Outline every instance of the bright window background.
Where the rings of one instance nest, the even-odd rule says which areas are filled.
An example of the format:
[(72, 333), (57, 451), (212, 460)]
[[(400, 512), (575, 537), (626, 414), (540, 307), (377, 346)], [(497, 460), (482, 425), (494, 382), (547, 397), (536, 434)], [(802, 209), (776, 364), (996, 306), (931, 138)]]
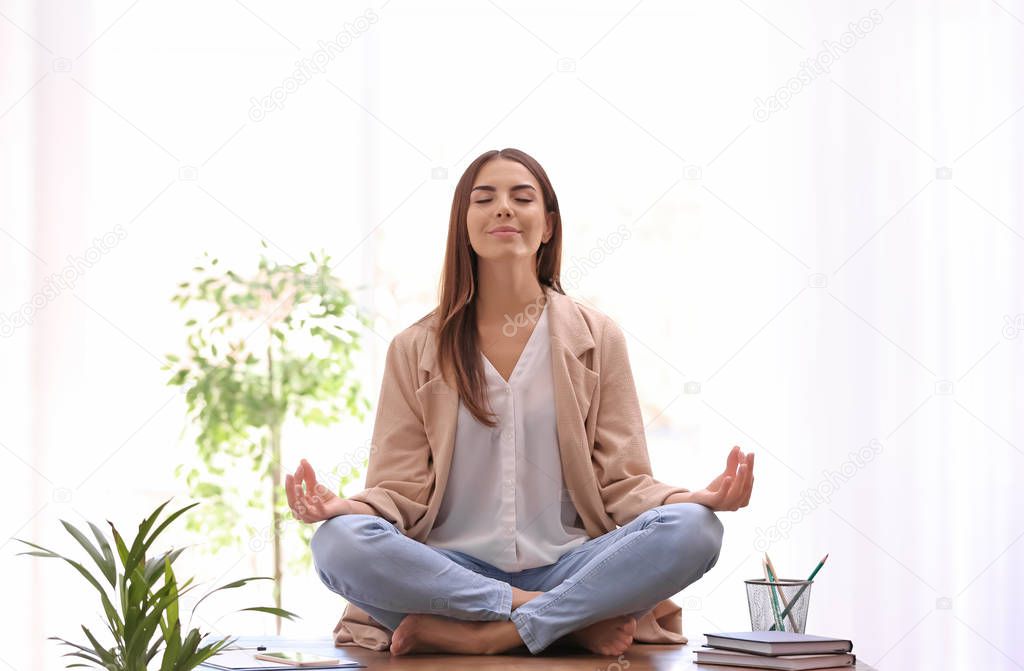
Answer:
[[(758, 577), (765, 548), (785, 577), (804, 577), (826, 551), (831, 558), (813, 588), (809, 631), (852, 638), (859, 657), (882, 668), (1021, 668), (1022, 522), (1024, 335), (1022, 184), (1024, 4), (1016, 0), (954, 4), (904, 0), (823, 4), (529, 3), (315, 3), (298, 12), (274, 3), (14, 2), (0, 13), (0, 316), (0, 464), (6, 477), (0, 535), (5, 669), (60, 669), (67, 660), (52, 635), (80, 641), (79, 622), (102, 632), (98, 604), (69, 566), (27, 557), (11, 536), (72, 552), (59, 521), (110, 520), (125, 532), (168, 496), (183, 506), (186, 491), (171, 469), (195, 453), (183, 432), (184, 403), (159, 368), (163, 355), (182, 347), (182, 316), (168, 299), (204, 250), (241, 270), (254, 266), (262, 237), (283, 262), (325, 248), (375, 324), (359, 368), (374, 402), (389, 338), (430, 308), (437, 287), (454, 184), (471, 159), (490, 148), (521, 147), (543, 163), (557, 189), (564, 221), (563, 280), (569, 294), (610, 314), (627, 333), (656, 476), (698, 489), (720, 471), (733, 443), (757, 453), (755, 493), (748, 509), (725, 514), (725, 547), (714, 571), (679, 595), (686, 635), (750, 628), (742, 579)], [(344, 604), (310, 572), (284, 578), (285, 606), (305, 616), (285, 634), (329, 636)], [(286, 464), (305, 456), (322, 469), (352, 457), (373, 428), (349, 424), (328, 430), (285, 428)], [(265, 547), (210, 557), (201, 553), (202, 539), (180, 534), (167, 541), (199, 544), (180, 558), (178, 572), (213, 585), (272, 570)], [(271, 618), (228, 615), (234, 608), (270, 602), (270, 589), (258, 584), (207, 602), (203, 627), (230, 634), (271, 633)], [(262, 119), (250, 109), (359, 17), (377, 18)], [(58, 294), (42, 298), (46, 284), (107, 233), (125, 235)], [(759, 103), (789, 86), (784, 107), (758, 117)], [(801, 78), (802, 69), (831, 57), (830, 70)], [(31, 315), (31, 325), (15, 326), (17, 312)]]

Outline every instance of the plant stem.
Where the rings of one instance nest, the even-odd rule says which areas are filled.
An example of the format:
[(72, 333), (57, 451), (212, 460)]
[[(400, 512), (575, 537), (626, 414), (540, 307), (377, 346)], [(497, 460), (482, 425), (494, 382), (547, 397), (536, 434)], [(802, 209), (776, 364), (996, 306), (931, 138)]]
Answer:
[[(281, 421), (276, 412), (270, 424), (271, 460), (271, 504), (272, 518), (274, 578), (273, 589), (274, 604), (278, 609), (282, 606), (281, 583), (282, 578), (281, 559), (281, 517), (279, 511), (279, 484), (281, 477), (281, 451), (280, 447), (281, 431)], [(270, 395), (272, 399), (276, 400), (276, 391), (274, 386), (272, 342), (273, 338), (272, 333), (267, 346), (268, 378)], [(282, 620), (278, 615), (275, 619), (276, 633), (280, 637)], [(271, 405), (276, 409), (276, 402)]]
[[(272, 502), (274, 538), (274, 585), (273, 590), (275, 607), (282, 608), (281, 587), (282, 576), (281, 557), (282, 552), (281, 543), (281, 516), (279, 510), (279, 489), (281, 454), (280, 444), (281, 434), (281, 423), (274, 423), (271, 428), (272, 469), (271, 474), (272, 484)], [(276, 633), (280, 636), (282, 619), (279, 615), (276, 619)]]

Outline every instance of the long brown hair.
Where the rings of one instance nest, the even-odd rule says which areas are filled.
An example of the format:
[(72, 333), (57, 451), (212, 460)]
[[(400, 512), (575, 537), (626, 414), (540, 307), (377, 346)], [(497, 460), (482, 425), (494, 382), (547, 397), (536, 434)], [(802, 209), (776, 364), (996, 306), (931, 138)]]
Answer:
[(489, 406), (486, 402), (484, 370), (480, 364), (476, 317), (477, 255), (471, 245), (467, 229), (467, 215), (472, 187), (479, 171), (486, 162), (499, 158), (517, 161), (529, 170), (540, 186), (546, 215), (552, 214), (552, 234), (548, 242), (542, 242), (537, 252), (536, 274), (539, 283), (564, 295), (560, 282), (561, 242), (561, 218), (556, 194), (543, 168), (533, 157), (514, 147), (500, 150), (490, 150), (477, 157), (466, 169), (455, 188), (450, 217), (444, 264), (439, 289), (439, 304), (434, 310), (419, 321), (435, 316), (437, 351), (436, 355), (444, 377), (457, 391), (465, 406), (478, 421), (492, 428), (499, 422), (489, 417)]

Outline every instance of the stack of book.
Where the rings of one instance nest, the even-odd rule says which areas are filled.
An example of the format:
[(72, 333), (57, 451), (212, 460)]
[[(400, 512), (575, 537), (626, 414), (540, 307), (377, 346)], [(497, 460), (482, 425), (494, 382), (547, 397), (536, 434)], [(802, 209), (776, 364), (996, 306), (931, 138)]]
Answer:
[(848, 640), (780, 631), (706, 633), (707, 644), (695, 651), (696, 661), (704, 671), (733, 671), (771, 669), (790, 671), (816, 670), (825, 671), (848, 671), (857, 664), (852, 649), (852, 642)]

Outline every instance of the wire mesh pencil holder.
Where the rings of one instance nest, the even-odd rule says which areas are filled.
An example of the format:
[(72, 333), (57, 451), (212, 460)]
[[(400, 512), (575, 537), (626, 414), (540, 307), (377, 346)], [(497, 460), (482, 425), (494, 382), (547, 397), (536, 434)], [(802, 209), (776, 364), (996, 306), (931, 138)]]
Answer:
[(813, 581), (780, 579), (773, 581), (762, 579), (745, 580), (751, 624), (751, 631), (763, 631), (774, 630), (799, 633), (805, 633), (811, 587)]

